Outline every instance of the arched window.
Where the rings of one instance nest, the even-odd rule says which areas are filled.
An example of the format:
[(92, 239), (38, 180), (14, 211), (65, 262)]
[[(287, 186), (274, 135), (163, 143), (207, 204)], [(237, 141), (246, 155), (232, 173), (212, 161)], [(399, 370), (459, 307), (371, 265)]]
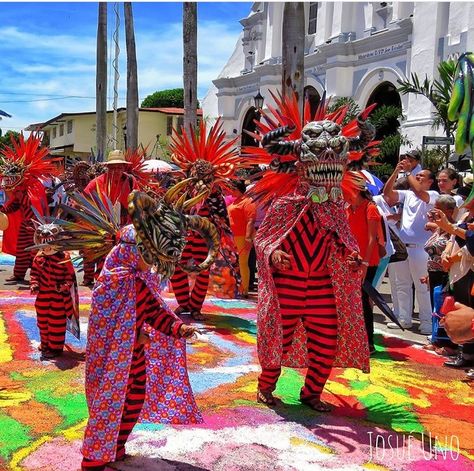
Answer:
[(391, 82), (385, 81), (376, 87), (368, 99), (367, 106), (377, 102), (377, 109), (384, 105), (387, 106), (396, 106), (400, 108), (402, 107), (401, 98), (395, 87)]
[(305, 100), (308, 99), (309, 101), (310, 106), (311, 116), (315, 116), (314, 115), (320, 102), (321, 98), (317, 90), (312, 86), (306, 86), (304, 89), (304, 94)]
[[(402, 105), (400, 96), (395, 87), (391, 82), (385, 81), (376, 87), (369, 98), (366, 106), (376, 103), (377, 105), (369, 117), (376, 127), (376, 140), (383, 140), (390, 137), (392, 144), (392, 150), (387, 150), (384, 154), (384, 160), (394, 166), (396, 165), (398, 159), (400, 140), (399, 130), (400, 124), (400, 120), (402, 113)], [(383, 113), (382, 107), (391, 107)]]
[(253, 146), (258, 147), (258, 142), (250, 136), (244, 131), (247, 131), (255, 133), (256, 129), (256, 125), (254, 121), (259, 118), (259, 116), (256, 107), (251, 107), (247, 112), (244, 118), (242, 126), (241, 141), (241, 146)]

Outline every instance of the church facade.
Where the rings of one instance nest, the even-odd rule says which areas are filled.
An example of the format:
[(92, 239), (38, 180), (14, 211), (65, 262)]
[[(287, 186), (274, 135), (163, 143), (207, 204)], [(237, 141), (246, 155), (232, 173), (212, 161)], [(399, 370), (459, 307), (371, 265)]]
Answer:
[[(372, 102), (399, 105), (404, 113), (400, 131), (411, 141), (410, 147), (421, 147), (423, 136), (443, 136), (443, 129), (433, 130), (431, 117), (432, 105), (425, 97), (399, 94), (397, 80), (405, 80), (415, 73), (421, 78), (437, 78), (437, 64), (442, 60), (458, 57), (460, 53), (474, 49), (474, 2), (305, 2), (305, 95), (317, 100), (325, 89), (328, 97), (352, 96), (362, 109)], [(241, 19), (242, 31), (232, 55), (203, 100), (203, 114), (211, 119), (221, 115), (229, 137), (242, 135), (242, 143), (246, 145), (244, 129), (251, 129), (255, 113), (254, 98), (259, 91), (264, 98), (264, 108), (273, 101), (269, 92), (281, 89), (281, 60), (282, 26), (284, 3), (255, 1), (247, 18)]]

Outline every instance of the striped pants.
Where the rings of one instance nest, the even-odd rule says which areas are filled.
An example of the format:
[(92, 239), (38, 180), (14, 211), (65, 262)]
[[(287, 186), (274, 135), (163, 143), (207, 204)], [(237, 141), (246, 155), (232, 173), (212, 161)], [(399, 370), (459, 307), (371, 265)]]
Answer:
[[(308, 365), (304, 386), (301, 391), (301, 396), (305, 398), (314, 397), (319, 398), (331, 371), (335, 355), (337, 340), (337, 317), (335, 301), (332, 284), (327, 272), (311, 272), (310, 274), (302, 272), (278, 272), (274, 276), (280, 307), (282, 327), (282, 345), (283, 357), (287, 354), (290, 348), (297, 323), (301, 321), (305, 329), (307, 337)], [(268, 368), (262, 365), (262, 372), (258, 379), (258, 386), (260, 390), (267, 392), (274, 392), (282, 368)]]
[[(177, 266), (173, 275), (171, 278), (171, 282), (174, 294), (179, 306), (186, 310), (195, 311), (200, 311), (204, 302), (207, 293), (209, 282), (209, 270), (199, 272), (196, 276), (195, 283), (190, 293), (190, 283), (188, 274)], [(190, 240), (185, 247), (181, 259), (181, 263), (185, 264), (192, 259), (196, 263), (202, 263), (206, 258), (208, 251), (205, 241), (201, 238), (195, 237)]]
[(28, 222), (23, 221), (20, 227), (18, 236), (16, 252), (16, 257), (13, 272), (14, 277), (23, 279), (25, 277), (27, 270), (31, 267), (35, 252), (31, 251), (25, 251), (25, 248), (34, 244), (34, 231), (27, 226)]
[[(125, 444), (133, 428), (137, 422), (144, 403), (146, 386), (146, 363), (143, 344), (135, 348), (133, 355), (127, 388), (126, 399), (124, 406), (119, 433), (117, 440), (116, 462), (122, 460), (125, 455)], [(83, 458), (82, 467), (82, 471), (104, 471), (107, 463)]]
[(36, 300), (35, 305), (37, 316), (37, 324), (39, 331), (41, 344), (43, 351), (48, 350), (55, 352), (59, 352), (63, 350), (65, 341), (66, 327), (66, 313), (73, 309), (71, 307), (72, 301), (70, 295), (49, 291), (39, 294)]

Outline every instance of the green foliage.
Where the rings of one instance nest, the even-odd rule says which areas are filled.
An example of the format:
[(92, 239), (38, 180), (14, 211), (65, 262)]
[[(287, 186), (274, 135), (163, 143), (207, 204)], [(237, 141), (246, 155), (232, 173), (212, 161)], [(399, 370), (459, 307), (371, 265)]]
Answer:
[(393, 133), (393, 129), (397, 129), (401, 126), (399, 120), (402, 116), (402, 112), (401, 108), (394, 106), (389, 106), (383, 105), (372, 112), (369, 117), (370, 122), (374, 125), (377, 131), (376, 139), (381, 139), (386, 137)]
[(10, 136), (12, 136), (18, 139), (20, 135), (21, 134), (15, 131), (9, 130), (4, 135), (0, 135), (0, 149), (5, 146), (10, 146), (11, 144), (11, 140)]
[[(368, 119), (376, 127), (376, 135), (375, 139), (383, 141), (379, 144), (380, 154), (376, 160), (394, 165), (398, 159), (399, 149), (401, 145), (409, 145), (410, 143), (405, 136), (402, 136), (398, 131), (400, 124), (400, 119), (403, 117), (401, 108), (394, 106), (388, 106), (384, 105), (374, 110), (370, 115)], [(352, 97), (338, 97), (333, 100), (328, 108), (328, 112), (333, 112), (343, 106), (348, 106), (348, 111), (346, 117), (343, 122), (343, 126), (358, 116), (362, 111)], [(373, 169), (380, 167), (378, 166)]]
[(147, 96), (142, 102), (141, 107), (146, 108), (169, 107), (173, 107), (184, 108), (184, 88), (177, 88), (176, 89), (172, 89), (157, 91), (152, 94)]
[(422, 153), (422, 160), (423, 168), (429, 169), (436, 174), (441, 169), (446, 167), (447, 160), (446, 153), (446, 147), (440, 146), (433, 147), (427, 148)]
[(344, 106), (348, 106), (347, 114), (342, 123), (344, 126), (359, 115), (361, 111), (360, 107), (358, 105), (352, 97), (338, 97), (330, 101), (328, 108), (328, 112), (331, 113)]
[(400, 134), (398, 130), (400, 126), (400, 120), (403, 116), (401, 107), (383, 105), (372, 112), (369, 117), (369, 121), (376, 127), (376, 134), (375, 139), (381, 141), (379, 147), (380, 153), (377, 160), (394, 165), (398, 159), (399, 150), (402, 145), (409, 145), (410, 143), (406, 137)]
[(393, 172), (394, 170), (394, 166), (389, 163), (383, 163), (379, 165), (374, 165), (369, 168), (369, 171), (374, 174), (379, 178), (382, 179), (382, 177), (386, 176), (390, 176)]
[(433, 128), (443, 127), (446, 137), (453, 137), (457, 124), (448, 120), (447, 115), (447, 111), (450, 99), (455, 78), (456, 61), (452, 60), (441, 61), (438, 66), (439, 79), (430, 79), (426, 75), (424, 80), (420, 82), (420, 79), (416, 73), (411, 73), (411, 80), (405, 81), (397, 80), (400, 86), (397, 90), (403, 94), (412, 93), (426, 97), (433, 105), (435, 109), (433, 112)]
[[(155, 92), (149, 95), (145, 98), (141, 104), (141, 108), (150, 108), (169, 107), (173, 107), (184, 108), (184, 88), (177, 88), (175, 89), (169, 89)], [(197, 107), (200, 108), (199, 101)]]

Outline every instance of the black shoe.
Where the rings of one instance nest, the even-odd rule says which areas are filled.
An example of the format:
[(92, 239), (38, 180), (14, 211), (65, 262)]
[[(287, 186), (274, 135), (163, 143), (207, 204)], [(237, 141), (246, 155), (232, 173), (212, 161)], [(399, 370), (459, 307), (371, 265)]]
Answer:
[(468, 360), (461, 355), (463, 354), (459, 354), (454, 358), (452, 359), (445, 362), (444, 361), (444, 366), (445, 366), (453, 368), (461, 368), (459, 369), (469, 368), (474, 366), (474, 361), (472, 360)]

